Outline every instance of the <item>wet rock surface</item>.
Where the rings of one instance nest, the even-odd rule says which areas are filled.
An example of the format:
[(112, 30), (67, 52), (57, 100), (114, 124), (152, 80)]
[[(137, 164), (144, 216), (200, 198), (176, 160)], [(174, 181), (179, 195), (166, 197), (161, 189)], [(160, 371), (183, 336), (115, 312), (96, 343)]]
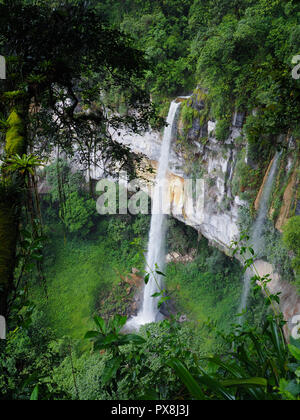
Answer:
[(141, 304), (142, 298), (141, 294), (143, 286), (144, 278), (140, 274), (138, 269), (133, 268), (131, 273), (126, 276), (120, 275), (120, 282), (111, 289), (100, 294), (97, 306), (97, 313), (106, 320), (108, 320), (116, 314), (129, 317), (136, 316)]

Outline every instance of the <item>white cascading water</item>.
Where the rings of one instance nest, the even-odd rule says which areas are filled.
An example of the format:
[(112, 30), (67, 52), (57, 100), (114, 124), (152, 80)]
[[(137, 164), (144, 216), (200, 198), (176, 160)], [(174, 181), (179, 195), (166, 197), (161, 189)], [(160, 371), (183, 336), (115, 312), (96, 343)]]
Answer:
[(151, 223), (149, 237), (147, 257), (146, 272), (151, 274), (148, 282), (144, 289), (143, 302), (139, 313), (127, 323), (127, 327), (137, 329), (142, 325), (148, 324), (158, 321), (161, 317), (158, 307), (158, 298), (152, 298), (154, 294), (160, 291), (162, 283), (162, 277), (155, 272), (159, 271), (163, 272), (165, 266), (166, 254), (165, 249), (166, 227), (166, 210), (169, 204), (169, 198), (167, 192), (168, 185), (167, 180), (167, 174), (169, 162), (170, 147), (173, 136), (177, 111), (180, 106), (180, 102), (173, 101), (170, 106), (169, 113), (167, 119), (167, 126), (164, 131), (157, 175), (153, 192), (152, 211)]
[[(265, 241), (264, 236), (264, 227), (267, 220), (269, 208), (269, 203), (275, 176), (276, 176), (278, 164), (279, 164), (281, 153), (278, 152), (275, 156), (266, 182), (264, 188), (260, 202), (260, 205), (257, 218), (252, 228), (250, 236), (250, 240), (256, 255), (263, 253)], [(244, 286), (239, 312), (244, 311), (247, 307), (248, 298), (250, 293), (251, 287), (251, 278), (255, 275), (253, 268), (249, 268), (245, 273), (244, 278)], [(249, 254), (247, 257), (248, 258), (252, 257)]]

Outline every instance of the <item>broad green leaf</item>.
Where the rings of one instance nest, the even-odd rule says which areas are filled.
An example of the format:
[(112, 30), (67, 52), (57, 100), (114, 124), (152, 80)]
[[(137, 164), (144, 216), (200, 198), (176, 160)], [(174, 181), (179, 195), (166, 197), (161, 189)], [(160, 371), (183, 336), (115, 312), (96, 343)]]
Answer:
[(95, 324), (99, 327), (100, 331), (104, 333), (105, 335), (106, 331), (106, 325), (105, 320), (98, 316), (95, 316), (94, 319)]
[(127, 316), (122, 316), (118, 314), (114, 317), (113, 321), (113, 325), (116, 331), (119, 332), (123, 327), (126, 324), (127, 320)]
[(268, 384), (266, 379), (262, 378), (257, 378), (253, 377), (255, 378), (232, 379), (222, 380), (220, 383), (225, 387), (254, 387), (252, 386), (259, 387), (267, 387)]
[(295, 346), (291, 344), (288, 345), (289, 350), (292, 355), (296, 360), (300, 361), (300, 349), (299, 349)]
[(300, 339), (294, 339), (292, 336), (290, 339), (290, 344), (291, 344), (296, 347), (300, 350)]
[(244, 374), (245, 373), (241, 370), (236, 368), (239, 366), (236, 366), (235, 368), (227, 363), (225, 363), (220, 359), (216, 357), (209, 357), (207, 358), (200, 358), (200, 360), (205, 360), (218, 366), (227, 371), (233, 375), (237, 378), (242, 378)]
[(112, 333), (109, 334), (104, 337), (103, 344), (104, 345), (106, 346), (116, 342), (118, 340), (118, 336), (116, 334)]
[(30, 400), (38, 400), (39, 394), (39, 385), (36, 385), (31, 395)]
[(168, 366), (175, 370), (176, 373), (188, 390), (193, 397), (198, 400), (204, 400), (206, 399), (204, 394), (200, 386), (183, 364), (182, 362), (177, 359), (173, 359), (167, 363)]
[(155, 298), (161, 296), (161, 292), (156, 292), (158, 293), (155, 293), (150, 297)]
[(283, 380), (281, 381), (280, 382), (280, 390), (284, 392), (288, 394), (286, 395), (292, 396), (291, 400), (292, 399), (296, 398), (299, 394), (300, 396), (300, 384), (299, 384), (295, 381), (287, 381)]
[(116, 339), (114, 335), (110, 335), (105, 337), (103, 336), (98, 336), (95, 341), (94, 344), (94, 349), (97, 350), (107, 349)]
[(234, 395), (230, 394), (222, 385), (220, 381), (219, 383), (218, 381), (213, 379), (209, 376), (206, 373), (199, 365), (198, 368), (199, 370), (202, 374), (202, 376), (199, 376), (198, 381), (203, 384), (216, 394), (227, 400), (234, 401), (235, 399)]
[(166, 275), (160, 271), (156, 270), (156, 273), (162, 276), (166, 277)]
[(94, 338), (99, 336), (99, 332), (97, 331), (90, 331), (86, 333), (84, 337), (84, 339), (89, 339)]
[(149, 273), (145, 276), (144, 281), (146, 285), (147, 285), (150, 279), (150, 273)]
[(111, 381), (112, 378), (115, 377), (116, 374), (122, 362), (121, 356), (110, 360), (106, 362), (104, 370), (102, 376), (102, 381), (104, 385)]
[(140, 336), (135, 334), (127, 334), (119, 337), (118, 344), (121, 345), (125, 345), (130, 344), (141, 345), (145, 343), (147, 343), (146, 342), (143, 337)]

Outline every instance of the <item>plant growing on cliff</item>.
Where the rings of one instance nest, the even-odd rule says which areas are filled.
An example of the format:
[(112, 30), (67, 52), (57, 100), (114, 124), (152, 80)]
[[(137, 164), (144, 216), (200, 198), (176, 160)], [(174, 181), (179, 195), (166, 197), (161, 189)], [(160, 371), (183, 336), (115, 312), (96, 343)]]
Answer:
[(215, 129), (216, 138), (220, 141), (224, 142), (228, 139), (230, 132), (230, 127), (231, 123), (230, 119), (222, 119), (217, 121), (216, 130)]
[(297, 284), (300, 285), (300, 216), (291, 217), (283, 228), (283, 240), (286, 245), (288, 249), (292, 251), (294, 255), (293, 261), (292, 263), (297, 275)]

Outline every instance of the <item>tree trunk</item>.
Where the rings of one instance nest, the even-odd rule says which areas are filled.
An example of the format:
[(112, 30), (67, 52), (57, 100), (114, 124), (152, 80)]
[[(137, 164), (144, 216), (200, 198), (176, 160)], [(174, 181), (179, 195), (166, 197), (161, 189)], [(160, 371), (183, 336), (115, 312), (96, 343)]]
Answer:
[[(20, 194), (14, 180), (13, 176), (6, 174), (4, 168), (0, 182), (0, 314), (7, 317), (9, 293), (14, 289), (14, 273), (16, 262), (16, 250), (19, 227)], [(8, 157), (18, 154), (21, 155), (26, 152), (26, 143), (24, 126), (20, 114), (14, 109), (8, 119), (9, 128), (6, 134), (6, 142), (5, 149)]]
[(18, 229), (18, 220), (16, 206), (17, 202), (13, 196), (10, 201), (6, 195), (5, 201), (2, 201), (2, 195), (1, 193), (0, 202), (0, 286), (1, 290), (0, 297), (0, 314), (7, 317), (8, 301), (9, 294), (13, 287), (13, 279), (14, 275)]

